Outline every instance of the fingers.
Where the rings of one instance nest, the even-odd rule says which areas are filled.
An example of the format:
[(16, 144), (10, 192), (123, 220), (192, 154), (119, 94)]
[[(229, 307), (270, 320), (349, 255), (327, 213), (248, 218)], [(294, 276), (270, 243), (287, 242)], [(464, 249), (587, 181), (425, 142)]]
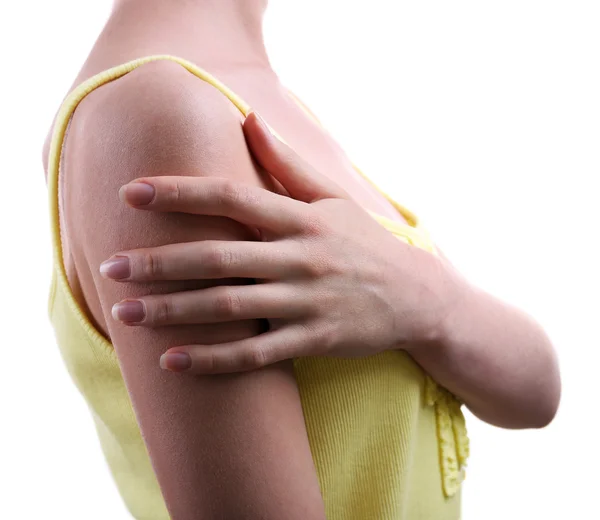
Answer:
[(292, 198), (273, 193), (261, 188), (219, 177), (200, 177), (164, 176), (137, 179), (121, 188), (119, 195), (122, 200), (136, 208), (165, 212), (174, 212), (229, 217), (241, 223), (281, 233), (291, 233), (298, 232), (308, 210), (307, 205)]
[(306, 161), (302, 158), (290, 147), (271, 133), (267, 125), (255, 112), (251, 112), (245, 120), (243, 126), (246, 139), (255, 158), (269, 173), (275, 177), (290, 194), (294, 198), (308, 203), (325, 198), (350, 198), (349, 194), (336, 183), (324, 175), (318, 172)]
[(195, 374), (210, 374), (239, 372), (257, 369), (279, 361), (301, 356), (313, 355), (316, 347), (319, 343), (319, 339), (308, 333), (306, 327), (300, 324), (295, 324), (235, 342), (212, 345), (194, 345), (174, 347), (161, 356), (160, 361), (161, 368), (177, 372), (183, 372)]
[(271, 284), (260, 284), (210, 287), (205, 289), (186, 291), (161, 295), (149, 295), (133, 300), (125, 300), (114, 305), (112, 309), (113, 318), (126, 324), (153, 327), (173, 325), (211, 323), (265, 318), (270, 319), (282, 318), (295, 319), (306, 316), (310, 311), (308, 303), (300, 297), (300, 293), (288, 284)]
[(237, 278), (257, 278), (271, 280), (299, 276), (307, 271), (306, 253), (299, 247), (296, 241), (285, 241), (263, 242), (206, 240), (195, 242), (172, 244), (163, 246), (120, 252), (101, 264), (100, 272), (104, 277), (118, 281), (139, 282), (175, 280)]

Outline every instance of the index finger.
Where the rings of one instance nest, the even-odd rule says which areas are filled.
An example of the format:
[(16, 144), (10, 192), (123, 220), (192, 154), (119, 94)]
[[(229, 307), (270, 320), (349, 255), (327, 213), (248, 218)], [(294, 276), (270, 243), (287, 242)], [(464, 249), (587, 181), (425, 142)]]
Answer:
[(160, 177), (140, 178), (125, 185), (119, 191), (120, 199), (134, 208), (165, 212), (176, 212), (227, 217), (244, 224), (266, 229), (280, 233), (291, 233), (300, 232), (310, 210), (309, 204), (253, 186), (225, 178), (212, 177), (162, 176)]

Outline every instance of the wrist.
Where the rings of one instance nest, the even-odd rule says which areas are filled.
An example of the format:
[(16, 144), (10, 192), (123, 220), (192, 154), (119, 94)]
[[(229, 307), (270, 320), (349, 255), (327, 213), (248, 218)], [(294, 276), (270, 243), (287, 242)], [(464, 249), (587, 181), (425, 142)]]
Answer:
[(417, 313), (418, 325), (412, 331), (411, 339), (407, 341), (407, 330), (400, 331), (402, 339), (398, 339), (402, 349), (407, 351), (418, 350), (422, 347), (435, 346), (435, 350), (453, 343), (456, 338), (456, 328), (472, 314), (467, 308), (472, 302), (476, 288), (443, 256), (426, 258), (434, 263), (424, 266), (421, 275), (428, 277), (422, 281), (423, 287), (422, 294), (428, 298), (422, 298), (421, 305)]
[(452, 284), (452, 290), (447, 291), (447, 296), (438, 300), (443, 302), (439, 307), (439, 313), (433, 324), (426, 333), (423, 340), (427, 344), (434, 345), (444, 350), (456, 344), (460, 335), (460, 331), (464, 330), (466, 321), (473, 315), (470, 309), (476, 297), (476, 287), (472, 285), (462, 278), (459, 282)]
[(472, 285), (465, 282), (446, 312), (439, 321), (436, 333), (436, 340), (440, 345), (447, 346), (455, 344), (458, 339), (461, 330), (464, 330), (466, 321), (472, 318), (473, 312), (470, 310), (476, 298), (476, 288)]
[(407, 345), (406, 351), (425, 371), (437, 380), (441, 379), (446, 382), (446, 386), (449, 390), (453, 385), (449, 384), (449, 380), (453, 380), (457, 377), (456, 366), (456, 356), (462, 357), (465, 352), (460, 343), (465, 341), (465, 331), (471, 328), (469, 322), (473, 316), (472, 305), (476, 305), (477, 292), (476, 287), (463, 280), (463, 284), (457, 284), (456, 290), (449, 298), (439, 314), (434, 326), (430, 328), (428, 334), (420, 341)]

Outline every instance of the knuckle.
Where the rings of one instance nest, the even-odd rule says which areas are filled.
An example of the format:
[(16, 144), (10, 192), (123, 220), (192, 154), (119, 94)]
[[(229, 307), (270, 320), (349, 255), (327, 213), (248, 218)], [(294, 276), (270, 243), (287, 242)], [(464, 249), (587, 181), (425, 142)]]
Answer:
[(150, 251), (145, 251), (147, 252), (142, 253), (140, 258), (141, 262), (141, 273), (144, 279), (155, 279), (161, 276), (163, 271), (162, 266), (162, 261), (160, 255)]
[(233, 209), (240, 206), (246, 206), (259, 203), (259, 199), (257, 191), (252, 187), (231, 179), (223, 179), (220, 190), (220, 202), (225, 205), (226, 208)]
[(250, 369), (254, 369), (262, 367), (267, 364), (267, 357), (265, 351), (257, 345), (250, 344), (243, 354), (243, 360), (242, 360), (244, 368)]
[(152, 321), (156, 324), (165, 324), (169, 323), (173, 320), (174, 316), (173, 303), (170, 297), (166, 296), (162, 296), (157, 298), (153, 303)]
[(237, 293), (228, 288), (222, 288), (215, 299), (214, 304), (214, 312), (217, 317), (223, 319), (228, 319), (233, 318), (239, 315), (241, 306), (240, 299)]
[(312, 278), (319, 278), (335, 270), (336, 262), (327, 251), (327, 249), (323, 251), (308, 242), (304, 240), (299, 240), (298, 243), (300, 247), (297, 251), (296, 256), (298, 260), (298, 268), (303, 275)]
[(239, 185), (233, 181), (229, 179), (224, 179), (221, 183), (219, 191), (219, 202), (227, 208), (235, 207), (239, 202), (242, 196), (241, 193), (241, 189)]
[(304, 264), (305, 270), (309, 277), (316, 278), (320, 278), (324, 276), (332, 271), (334, 267), (334, 263), (324, 255), (314, 254), (307, 258)]
[(202, 357), (202, 361), (203, 371), (210, 374), (218, 372), (219, 363), (216, 354), (213, 350), (207, 350)]
[(215, 275), (219, 275), (227, 272), (229, 267), (233, 264), (233, 256), (230, 249), (223, 245), (215, 245), (206, 252), (206, 257), (204, 260), (204, 265), (211, 274)]
[(302, 171), (306, 170), (307, 165), (291, 147), (287, 144), (277, 140), (277, 144), (279, 145), (279, 151), (280, 161), (291, 166), (291, 168), (295, 170)]
[(328, 224), (324, 217), (317, 213), (313, 211), (308, 213), (305, 218), (303, 224), (304, 229), (306, 234), (310, 236), (320, 236), (326, 232), (328, 228)]
[(337, 327), (330, 323), (321, 324), (320, 330), (316, 333), (318, 342), (323, 349), (327, 352), (332, 351), (336, 345), (339, 336), (338, 335)]
[(180, 202), (182, 193), (182, 187), (179, 181), (175, 180), (169, 182), (164, 186), (163, 186), (165, 197), (169, 203), (176, 203)]

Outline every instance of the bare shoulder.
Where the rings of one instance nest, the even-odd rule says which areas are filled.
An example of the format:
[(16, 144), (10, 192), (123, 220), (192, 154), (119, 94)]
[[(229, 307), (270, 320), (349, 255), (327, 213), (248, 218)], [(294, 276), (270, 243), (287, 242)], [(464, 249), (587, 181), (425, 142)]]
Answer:
[[(100, 155), (103, 161), (109, 160), (116, 166), (123, 166), (119, 171), (130, 170), (133, 175), (138, 173), (130, 168), (141, 160), (147, 168), (148, 162), (160, 175), (166, 173), (162, 168), (178, 163), (183, 175), (203, 175), (200, 165), (209, 170), (213, 165), (219, 169), (236, 166), (237, 170), (228, 171), (226, 175), (238, 175), (242, 170), (247, 177), (254, 168), (244, 138), (241, 126), (243, 116), (230, 100), (213, 86), (192, 74), (179, 64), (164, 60), (145, 64), (116, 80), (100, 87), (84, 98), (73, 117), (69, 139), (85, 146), (71, 146), (72, 151), (85, 160), (94, 159), (94, 155)], [(118, 172), (110, 172), (114, 177)]]
[(241, 124), (243, 114), (219, 91), (175, 62), (159, 61), (143, 65), (120, 78), (97, 88), (85, 97), (75, 111), (65, 140), (61, 185), (61, 216), (63, 228), (63, 253), (70, 282), (83, 306), (88, 307), (92, 320), (109, 336), (94, 280), (97, 264), (119, 250), (135, 247), (144, 247), (196, 239), (196, 231), (201, 225), (204, 235), (216, 238), (221, 232), (233, 232), (241, 238), (250, 236), (249, 231), (231, 220), (199, 216), (144, 214), (126, 207), (117, 199), (120, 186), (142, 176), (174, 175), (191, 176), (220, 176), (267, 188), (268, 180), (255, 167), (245, 142)]
[[(235, 133), (236, 121), (240, 121), (240, 113), (229, 100), (211, 85), (192, 74), (179, 64), (171, 61), (161, 60), (142, 65), (118, 79), (100, 86), (87, 95), (77, 107), (69, 130), (71, 137), (85, 133), (89, 145), (102, 134), (102, 143), (120, 138), (129, 130), (134, 128), (138, 131), (160, 122), (162, 127), (183, 120), (196, 123), (190, 130), (197, 130), (201, 122), (204, 136), (208, 135), (209, 128), (214, 132), (226, 132), (230, 136)], [(52, 133), (51, 127), (43, 145), (43, 156), (45, 169), (47, 169), (47, 161)], [(183, 130), (177, 123), (175, 130)], [(116, 127), (120, 127), (121, 131), (115, 134)], [(152, 141), (146, 147), (152, 148)], [(179, 137), (173, 133), (173, 138)]]

